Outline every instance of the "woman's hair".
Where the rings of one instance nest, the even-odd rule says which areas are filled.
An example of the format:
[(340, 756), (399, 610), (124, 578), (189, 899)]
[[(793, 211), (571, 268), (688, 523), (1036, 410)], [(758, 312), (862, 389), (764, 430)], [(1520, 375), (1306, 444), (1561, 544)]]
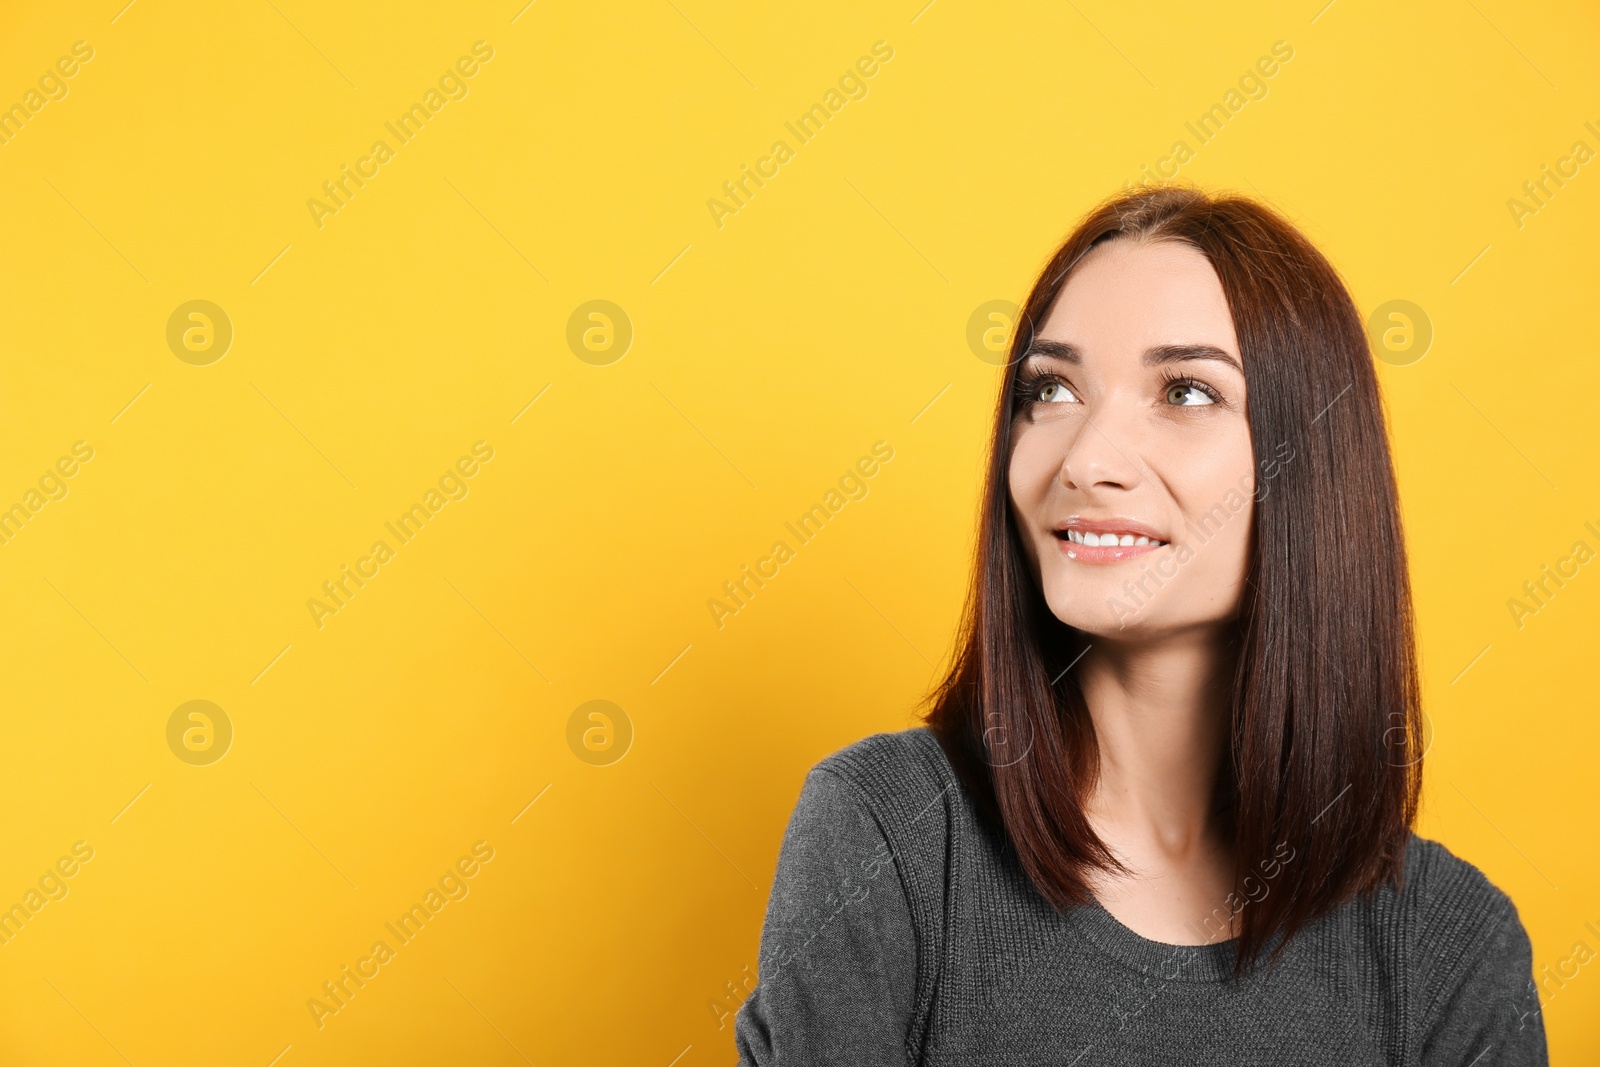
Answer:
[(1245, 584), (1232, 639), (1238, 662), (1232, 684), (1228, 755), (1219, 771), (1219, 797), (1230, 798), (1237, 882), (1245, 893), (1217, 910), (1222, 932), (1242, 902), (1235, 977), (1281, 932), (1274, 958), (1307, 923), (1389, 880), (1403, 886), (1403, 861), (1421, 785), (1422, 724), (1405, 551), (1380, 395), (1362, 319), (1337, 271), (1288, 220), (1254, 200), (1171, 185), (1120, 192), (1091, 211), (1050, 258), (1021, 308), (995, 410), (975, 561), (949, 672), (923, 700), (927, 722), (978, 806), (1041, 894), (1057, 909), (1093, 901), (1085, 875), (1096, 869), (1126, 871), (1092, 829), (1083, 808), (1098, 775), (1097, 739), (1073, 667), (1092, 641), (1053, 616), (1024, 554), (1008, 491), (1016, 368), (1076, 263), (1097, 243), (1116, 237), (1184, 242), (1207, 256), (1225, 293), (1241, 350), (1256, 471), (1255, 506)]

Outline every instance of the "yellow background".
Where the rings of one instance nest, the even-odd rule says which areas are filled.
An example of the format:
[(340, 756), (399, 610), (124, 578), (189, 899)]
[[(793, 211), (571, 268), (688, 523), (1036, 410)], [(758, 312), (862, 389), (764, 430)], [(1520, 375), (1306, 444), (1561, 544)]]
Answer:
[[(1600, 124), (1596, 12), (1583, 4), (1472, 3), (1176, 6), (827, 3), (798, 8), (683, 1), (418, 5), (111, 1), (7, 6), (0, 18), (0, 104), (19, 101), (79, 39), (95, 54), (0, 152), (3, 396), (0, 507), (17, 502), (81, 439), (95, 455), (0, 551), (6, 711), (0, 771), (0, 906), (18, 900), (80, 839), (95, 854), (0, 952), (0, 1060), (27, 1064), (732, 1063), (731, 1013), (756, 948), (780, 837), (808, 766), (869, 732), (901, 728), (949, 648), (972, 543), (977, 486), (998, 370), (967, 346), (967, 319), (985, 301), (1020, 300), (1038, 265), (1086, 207), (1155, 162), (1280, 39), (1295, 54), (1180, 172), (1203, 186), (1257, 194), (1290, 214), (1344, 272), (1363, 311), (1403, 298), (1426, 310), (1436, 337), (1420, 362), (1383, 367), (1418, 595), (1432, 745), (1422, 826), (1510, 892), (1532, 934), (1540, 972), (1599, 942), (1594, 655), (1600, 564), (1589, 564), (1519, 629), (1506, 602), (1600, 523), (1592, 370), (1600, 164), (1593, 161), (1519, 228), (1506, 203)], [(469, 886), (320, 1030), (307, 1004), (479, 840), (496, 850)], [(315, 625), (307, 604), (480, 439), (495, 456), (337, 615)], [(880, 439), (895, 457), (721, 629), (706, 605)], [(480, 39), (495, 56), (320, 229), (306, 205)], [(1546, 994), (1554, 1063), (1600, 1056), (1600, 962)], [(236, 732), (224, 759), (192, 767), (167, 747), (168, 717), (196, 698), (222, 707)], [(568, 316), (594, 298), (625, 308), (635, 336), (623, 359), (596, 367), (567, 347)], [(224, 308), (235, 336), (223, 359), (195, 367), (167, 347), (168, 316), (196, 298)], [(624, 709), (633, 747), (609, 767), (582, 763), (566, 740), (573, 709), (600, 698)], [(881, 39), (895, 52), (808, 145), (784, 130)], [(782, 138), (795, 156), (720, 229), (706, 202)]]

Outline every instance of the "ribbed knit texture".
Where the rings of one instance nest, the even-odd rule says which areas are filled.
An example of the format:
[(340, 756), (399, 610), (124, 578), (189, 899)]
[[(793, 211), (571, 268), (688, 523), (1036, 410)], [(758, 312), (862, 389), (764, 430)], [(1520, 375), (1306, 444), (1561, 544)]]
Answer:
[(741, 1067), (968, 1065), (1311, 1065), (1419, 1067), (1547, 1067), (1548, 1058), (1527, 933), (1511, 900), (1474, 867), (1438, 843), (1411, 835), (1403, 892), (1389, 886), (1351, 902), (1297, 934), (1270, 972), (1264, 960), (1241, 982), (1230, 981), (1234, 942), (1179, 947), (1146, 940), (1096, 904), (1057, 913), (1034, 888), (1011, 853), (984, 827), (933, 735), (922, 726), (870, 736), (819, 761), (809, 772), (783, 839), (760, 945), (757, 987), (736, 1013), (735, 1036)]

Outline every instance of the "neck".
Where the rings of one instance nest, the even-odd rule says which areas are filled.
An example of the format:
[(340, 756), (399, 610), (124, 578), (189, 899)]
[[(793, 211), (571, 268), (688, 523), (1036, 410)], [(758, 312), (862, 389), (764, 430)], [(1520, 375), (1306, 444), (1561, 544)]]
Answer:
[(1124, 644), (1097, 638), (1079, 666), (1078, 679), (1095, 729), (1099, 752), (1099, 777), (1087, 807), (1091, 821), (1115, 837), (1178, 860), (1215, 848), (1225, 837), (1226, 813), (1219, 811), (1218, 774), (1228, 751), (1232, 680), (1236, 661), (1227, 632), (1212, 630)]

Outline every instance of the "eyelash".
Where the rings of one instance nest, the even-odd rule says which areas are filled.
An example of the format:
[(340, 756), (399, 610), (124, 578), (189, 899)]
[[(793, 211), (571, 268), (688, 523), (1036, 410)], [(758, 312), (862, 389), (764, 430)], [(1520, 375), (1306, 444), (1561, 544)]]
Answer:
[[(1016, 381), (1014, 396), (1014, 409), (1020, 411), (1030, 409), (1034, 404), (1043, 402), (1037, 399), (1036, 394), (1042, 385), (1053, 382), (1067, 388), (1072, 388), (1064, 379), (1053, 373), (1028, 370), (1020, 373)], [(1216, 389), (1197, 379), (1165, 370), (1162, 375), (1160, 392), (1164, 395), (1173, 385), (1181, 384), (1197, 390), (1211, 399), (1216, 406), (1225, 406), (1226, 400)]]

